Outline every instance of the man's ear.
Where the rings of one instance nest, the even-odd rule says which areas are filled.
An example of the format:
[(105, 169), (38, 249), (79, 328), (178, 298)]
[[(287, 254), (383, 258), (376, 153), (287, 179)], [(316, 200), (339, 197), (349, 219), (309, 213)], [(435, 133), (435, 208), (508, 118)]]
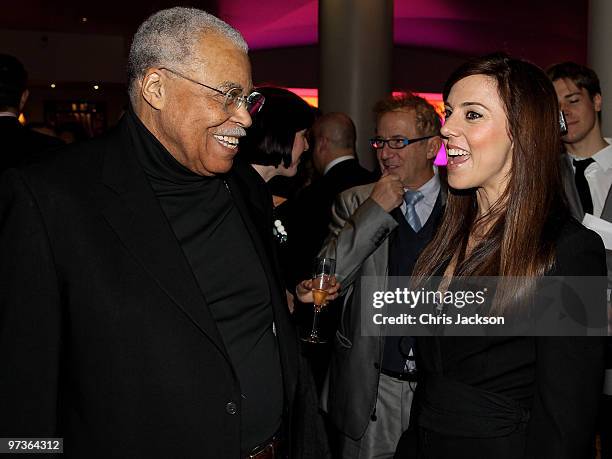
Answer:
[(598, 93), (593, 96), (593, 100), (594, 108), (596, 112), (600, 112), (601, 111), (602, 99), (601, 94)]
[(140, 85), (141, 91), (140, 91), (143, 98), (150, 106), (157, 110), (163, 109), (166, 102), (166, 89), (165, 85), (168, 80), (161, 72), (159, 69), (149, 69), (143, 78)]
[(316, 139), (312, 139), (314, 140), (314, 145), (322, 149), (327, 146), (328, 142), (328, 140), (324, 135), (320, 135)]
[(441, 138), (438, 136), (436, 136), (429, 139), (428, 138), (427, 159), (431, 160), (435, 159), (441, 147)]
[(17, 107), (18, 109), (18, 114), (22, 112), (25, 105), (29, 96), (29, 90), (27, 89), (25, 89), (22, 94), (20, 98), (19, 107)]

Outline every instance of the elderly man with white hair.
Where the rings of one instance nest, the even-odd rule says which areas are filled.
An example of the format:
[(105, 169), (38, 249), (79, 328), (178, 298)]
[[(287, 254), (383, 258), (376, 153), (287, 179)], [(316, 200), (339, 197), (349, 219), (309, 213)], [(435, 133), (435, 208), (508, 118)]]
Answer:
[(271, 209), (250, 168), (234, 160), (239, 139), (264, 101), (252, 88), (247, 45), (239, 33), (220, 19), (193, 8), (173, 8), (155, 13), (140, 26), (133, 40), (128, 65), (130, 108), (117, 127), (99, 139), (69, 147), (48, 163), (5, 173), (0, 190), (0, 358), (0, 437), (63, 437), (66, 458), (211, 458), (326, 457), (308, 373), (303, 371), (272, 244)]

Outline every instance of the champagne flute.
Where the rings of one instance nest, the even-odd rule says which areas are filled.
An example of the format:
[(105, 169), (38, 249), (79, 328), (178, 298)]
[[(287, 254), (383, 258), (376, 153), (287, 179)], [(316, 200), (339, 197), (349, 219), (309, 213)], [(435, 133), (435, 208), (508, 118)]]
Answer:
[(309, 336), (301, 338), (303, 341), (317, 344), (327, 342), (319, 336), (318, 322), (321, 309), (326, 306), (328, 293), (327, 291), (331, 286), (331, 280), (335, 272), (335, 260), (331, 258), (316, 258), (313, 265), (312, 290), (314, 301), (313, 325)]

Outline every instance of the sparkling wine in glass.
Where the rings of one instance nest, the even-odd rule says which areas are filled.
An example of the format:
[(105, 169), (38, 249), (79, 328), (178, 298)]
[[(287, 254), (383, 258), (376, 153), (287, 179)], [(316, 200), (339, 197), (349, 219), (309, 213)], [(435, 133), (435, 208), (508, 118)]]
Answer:
[(303, 341), (316, 344), (321, 343), (327, 342), (319, 336), (318, 322), (321, 310), (327, 303), (328, 290), (331, 286), (331, 282), (332, 278), (335, 273), (335, 260), (331, 258), (316, 258), (313, 265), (312, 288), (314, 303), (313, 325), (309, 336), (302, 338)]

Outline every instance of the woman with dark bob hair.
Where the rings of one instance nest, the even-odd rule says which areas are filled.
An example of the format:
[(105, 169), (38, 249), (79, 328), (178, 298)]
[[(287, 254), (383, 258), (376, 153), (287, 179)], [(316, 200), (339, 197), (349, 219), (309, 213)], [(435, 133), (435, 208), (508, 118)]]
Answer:
[[(506, 302), (493, 302), (493, 310), (501, 315), (514, 313), (511, 309), (534, 292), (534, 286), (542, 276), (606, 276), (605, 252), (601, 239), (570, 216), (565, 204), (560, 172), (561, 146), (558, 103), (553, 86), (542, 70), (530, 63), (499, 53), (474, 59), (460, 66), (449, 78), (444, 88), (446, 119), (441, 131), (447, 152), (449, 195), (440, 229), (418, 260), (414, 274), (424, 279), (444, 275), (446, 288), (461, 277), (476, 276), (524, 277), (525, 283), (510, 292)], [(494, 336), (476, 337), (437, 336), (417, 338), (419, 369), (423, 378), (416, 395), (419, 458), (563, 459), (584, 459), (590, 456), (603, 373), (603, 339), (583, 336), (547, 337), (522, 336), (506, 337)]]
[(275, 87), (261, 87), (256, 90), (265, 96), (265, 104), (263, 108), (254, 119), (252, 126), (248, 129), (246, 137), (240, 139), (240, 150), (244, 159), (252, 165), (266, 182), (276, 175), (292, 177), (296, 174), (301, 155), (308, 149), (306, 134), (314, 122), (314, 110), (302, 99), (290, 91)]
[[(255, 117), (252, 125), (247, 132), (247, 136), (240, 138), (239, 151), (240, 160), (249, 162), (260, 178), (259, 192), (266, 194), (271, 206), (270, 189), (264, 184), (277, 175), (288, 177), (295, 176), (302, 154), (308, 149), (307, 132), (314, 122), (315, 110), (298, 96), (292, 92), (282, 88), (272, 87), (261, 87), (256, 90), (265, 97), (265, 105)], [(296, 281), (290, 274), (292, 270), (287, 248), (287, 244), (290, 239), (289, 229), (286, 227), (287, 221), (281, 209), (287, 205), (274, 209), (274, 225), (271, 231), (275, 238), (281, 264), (282, 273), (289, 288), (295, 287), (298, 298), (303, 302), (312, 302), (311, 284), (309, 279), (302, 281), (297, 286), (293, 285)], [(339, 285), (335, 284), (328, 292), (330, 300), (336, 298)], [(293, 296), (288, 290), (287, 297), (289, 308), (293, 313)]]

